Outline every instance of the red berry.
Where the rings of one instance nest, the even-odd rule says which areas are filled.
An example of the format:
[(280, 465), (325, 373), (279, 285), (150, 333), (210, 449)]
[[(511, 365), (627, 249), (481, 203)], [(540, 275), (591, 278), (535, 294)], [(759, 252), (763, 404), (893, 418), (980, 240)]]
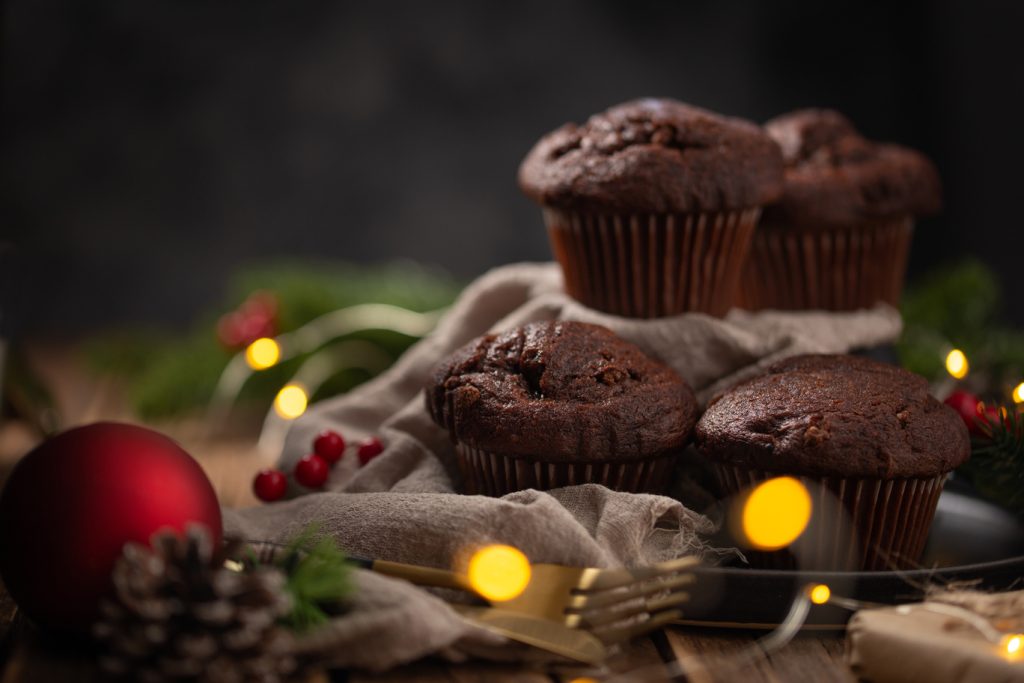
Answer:
[(346, 444), (343, 437), (337, 432), (332, 430), (324, 430), (314, 439), (313, 446), (314, 452), (322, 457), (330, 463), (333, 464), (340, 460), (344, 452)]
[(269, 319), (273, 319), (277, 316), (278, 308), (278, 301), (276, 296), (271, 292), (264, 290), (257, 290), (249, 295), (243, 303), (239, 306), (238, 310), (245, 315), (260, 314)]
[(262, 313), (255, 313), (253, 314), (241, 314), (241, 322), (239, 325), (239, 333), (242, 339), (242, 344), (245, 346), (260, 338), (274, 336), (276, 331), (273, 321)]
[(229, 350), (238, 350), (246, 345), (246, 332), (244, 328), (245, 320), (243, 316), (236, 312), (230, 312), (220, 317), (217, 324), (217, 336), (222, 346)]
[(357, 454), (360, 461), (361, 465), (365, 465), (383, 451), (384, 447), (379, 438), (375, 436), (371, 436), (361, 441), (358, 446)]
[(295, 468), (294, 475), (297, 482), (303, 486), (309, 488), (321, 488), (328, 479), (329, 471), (329, 464), (325, 459), (316, 454), (308, 454), (300, 459)]
[(272, 502), (280, 499), (285, 495), (287, 487), (287, 483), (285, 475), (281, 471), (274, 469), (263, 469), (255, 477), (253, 483), (253, 490), (256, 496), (261, 500), (267, 502)]

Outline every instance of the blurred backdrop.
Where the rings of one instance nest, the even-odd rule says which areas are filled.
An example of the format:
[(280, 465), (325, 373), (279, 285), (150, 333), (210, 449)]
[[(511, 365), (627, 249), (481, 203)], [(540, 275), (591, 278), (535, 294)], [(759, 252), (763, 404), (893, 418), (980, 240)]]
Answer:
[[(10, 0), (4, 4), (2, 62), (2, 216), (0, 266), (6, 284), (4, 324), (26, 334), (72, 335), (125, 321), (182, 325), (223, 298), (228, 276), (240, 265), (286, 257), (373, 263), (406, 258), (437, 265), (466, 280), (501, 262), (550, 258), (539, 212), (516, 190), (516, 165), (544, 132), (625, 99), (647, 95), (668, 96), (759, 121), (793, 108), (818, 104), (844, 110), (868, 136), (917, 146), (936, 161), (945, 182), (946, 210), (918, 227), (910, 275), (971, 252), (994, 267), (1010, 292), (1024, 245), (1017, 209), (1024, 131), (1019, 123), (1024, 3), (990, 1), (814, 2), (524, 0), (514, 3), (275, 1), (78, 2), (73, 0)], [(1024, 323), (1024, 299), (1010, 296), (1008, 314)]]

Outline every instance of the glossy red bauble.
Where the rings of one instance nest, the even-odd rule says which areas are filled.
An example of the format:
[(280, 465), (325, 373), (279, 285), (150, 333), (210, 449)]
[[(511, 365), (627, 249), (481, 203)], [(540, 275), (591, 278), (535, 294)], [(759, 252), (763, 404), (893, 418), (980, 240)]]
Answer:
[(285, 475), (277, 469), (264, 469), (259, 472), (254, 479), (253, 484), (253, 490), (255, 495), (261, 500), (265, 502), (272, 502), (283, 498), (287, 490), (287, 481)]
[(323, 430), (315, 439), (313, 443), (313, 449), (316, 454), (319, 455), (332, 464), (340, 460), (344, 452), (346, 444), (343, 438), (339, 433), (332, 430)]
[(360, 442), (358, 447), (357, 454), (360, 461), (361, 465), (365, 465), (371, 460), (377, 456), (383, 451), (384, 447), (382, 443), (378, 437), (372, 436)]
[(986, 407), (975, 394), (959, 389), (954, 391), (943, 402), (954, 409), (964, 421), (970, 433), (975, 436), (980, 436), (984, 434), (981, 425), (983, 421), (983, 415), (990, 421), (998, 419), (998, 411), (993, 407)]
[(192, 522), (207, 526), (216, 544), (222, 539), (221, 512), (214, 490), (199, 464), (171, 439), (151, 430), (127, 424), (99, 423), (69, 430), (36, 447), (17, 463), (0, 498), (0, 573), (17, 605), (38, 624), (51, 630), (84, 632), (97, 614), (99, 598), (110, 590), (111, 571), (126, 542), (148, 543), (154, 532), (166, 528), (182, 531)]
[(326, 460), (317, 454), (308, 454), (299, 460), (295, 467), (294, 474), (296, 481), (303, 486), (309, 488), (321, 488), (327, 480), (329, 475), (329, 466)]

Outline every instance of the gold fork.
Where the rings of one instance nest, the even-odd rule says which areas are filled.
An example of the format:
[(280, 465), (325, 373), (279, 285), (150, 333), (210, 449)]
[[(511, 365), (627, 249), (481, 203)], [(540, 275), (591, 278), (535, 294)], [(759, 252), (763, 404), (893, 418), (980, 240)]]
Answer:
[[(695, 557), (684, 557), (644, 567), (608, 569), (587, 568), (538, 563), (532, 564), (529, 583), (520, 595), (508, 601), (486, 601), (499, 610), (547, 619), (567, 626), (590, 631), (606, 644), (623, 642), (656, 629), (682, 617), (680, 607), (690, 596), (683, 588), (694, 581), (693, 574), (683, 572), (699, 563)], [(465, 575), (447, 570), (380, 560), (371, 560), (349, 556), (349, 560), (362, 567), (420, 585), (455, 589), (471, 593), (485, 600), (472, 586)]]

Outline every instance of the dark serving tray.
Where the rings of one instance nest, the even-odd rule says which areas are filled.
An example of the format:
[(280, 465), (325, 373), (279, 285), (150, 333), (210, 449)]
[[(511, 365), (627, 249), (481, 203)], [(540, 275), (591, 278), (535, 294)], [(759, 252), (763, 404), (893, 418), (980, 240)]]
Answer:
[[(868, 602), (893, 604), (920, 600), (927, 587), (962, 582), (973, 582), (972, 587), (993, 590), (1024, 588), (1024, 524), (1010, 513), (995, 505), (950, 487), (942, 494), (921, 565), (930, 568), (904, 571), (814, 572), (767, 570), (737, 567), (705, 567), (694, 570), (697, 577), (681, 623), (730, 628), (772, 628), (784, 619), (797, 592), (808, 584), (826, 583), (835, 595)], [(812, 606), (806, 624), (808, 628), (842, 629), (852, 614), (848, 611), (832, 605)]]

